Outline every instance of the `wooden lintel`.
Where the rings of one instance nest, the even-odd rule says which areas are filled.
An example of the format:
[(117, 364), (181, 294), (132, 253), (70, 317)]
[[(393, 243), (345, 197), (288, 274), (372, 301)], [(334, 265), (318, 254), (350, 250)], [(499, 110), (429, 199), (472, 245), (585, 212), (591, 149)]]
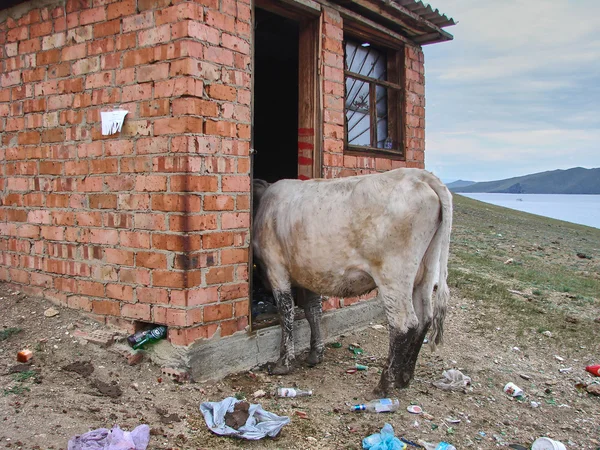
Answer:
[(417, 47), (419, 45), (410, 39), (384, 27), (380, 24), (374, 21), (364, 17), (359, 14), (326, 0), (319, 0), (321, 4), (329, 7), (339, 12), (342, 17), (365, 27), (369, 29), (370, 32), (376, 32), (381, 34), (392, 40), (405, 44)]
[(321, 8), (320, 4), (312, 0), (280, 0), (284, 3), (286, 3), (309, 12), (320, 12)]
[[(368, 0), (351, 0), (351, 2), (361, 7), (386, 19), (387, 20), (397, 24), (408, 31), (411, 34), (415, 34), (417, 35), (423, 33), (423, 31), (415, 27), (401, 17), (398, 17), (398, 14), (392, 14), (386, 11), (382, 6), (375, 4), (375, 2)], [(388, 3), (384, 1), (380, 1), (379, 3), (383, 3), (384, 7)]]

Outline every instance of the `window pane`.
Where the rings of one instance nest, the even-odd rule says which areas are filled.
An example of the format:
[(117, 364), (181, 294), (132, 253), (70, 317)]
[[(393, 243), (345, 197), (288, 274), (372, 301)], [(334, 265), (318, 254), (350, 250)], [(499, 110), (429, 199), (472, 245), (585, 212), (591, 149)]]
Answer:
[(348, 144), (353, 145), (370, 146), (370, 121), (369, 106), (370, 102), (369, 95), (369, 83), (348, 77), (346, 79), (346, 115), (348, 134)]
[(346, 41), (345, 62), (346, 70), (366, 76), (380, 80), (387, 80), (387, 58), (385, 53), (370, 46), (364, 47), (355, 42)]
[(388, 134), (388, 89), (382, 86), (376, 86), (376, 93), (377, 129), (377, 148), (392, 149), (393, 147), (393, 143), (391, 138)]

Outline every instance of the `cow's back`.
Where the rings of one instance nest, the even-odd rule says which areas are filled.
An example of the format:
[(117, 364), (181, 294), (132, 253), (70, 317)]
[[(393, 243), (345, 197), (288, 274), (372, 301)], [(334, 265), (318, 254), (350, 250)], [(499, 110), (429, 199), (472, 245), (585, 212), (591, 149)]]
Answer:
[(255, 255), (271, 263), (284, 264), (294, 283), (322, 294), (346, 296), (363, 294), (375, 287), (373, 270), (407, 247), (415, 247), (414, 241), (425, 242), (422, 246), (410, 250), (419, 253), (424, 253), (439, 221), (439, 204), (436, 194), (429, 187), (430, 182), (437, 179), (427, 172), (416, 169), (400, 169), (384, 173), (329, 180), (282, 180), (270, 186), (265, 192), (255, 218), (254, 237)]

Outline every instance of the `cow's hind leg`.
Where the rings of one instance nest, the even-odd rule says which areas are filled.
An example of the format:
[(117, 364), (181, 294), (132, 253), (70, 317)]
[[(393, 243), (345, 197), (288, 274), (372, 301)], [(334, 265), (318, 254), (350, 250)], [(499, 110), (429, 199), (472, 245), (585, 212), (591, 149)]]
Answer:
[(273, 292), (279, 314), (282, 334), (280, 349), (280, 357), (272, 371), (273, 374), (278, 375), (288, 374), (292, 369), (292, 363), (295, 358), (294, 349), (293, 329), (294, 319), (294, 305), (292, 293), (290, 289), (284, 291), (275, 289)]
[(413, 377), (414, 367), (410, 363), (413, 356), (419, 352), (420, 348), (419, 340), (423, 332), (420, 327), (419, 320), (413, 306), (412, 299), (412, 283), (408, 280), (403, 288), (390, 288), (386, 286), (379, 286), (379, 295), (382, 299), (390, 327), (389, 353), (387, 361), (383, 369), (379, 384), (375, 391), (376, 396), (386, 395), (394, 389), (407, 387)]
[(305, 315), (311, 329), (310, 352), (307, 359), (307, 363), (310, 367), (323, 362), (324, 346), (321, 331), (322, 307), (322, 301), (321, 296), (309, 290), (301, 288), (302, 289), (298, 289), (298, 304), (304, 308)]

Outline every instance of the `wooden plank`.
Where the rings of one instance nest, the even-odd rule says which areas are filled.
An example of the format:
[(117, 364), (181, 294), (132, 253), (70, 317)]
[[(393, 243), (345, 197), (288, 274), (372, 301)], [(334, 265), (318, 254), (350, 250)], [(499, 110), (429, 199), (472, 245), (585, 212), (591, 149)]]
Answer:
[(381, 80), (365, 76), (351, 71), (345, 70), (344, 72), (346, 76), (358, 79), (365, 82), (378, 84), (387, 87), (394, 89), (402, 89), (402, 86), (398, 84), (383, 80)]
[(320, 142), (318, 139), (320, 128), (317, 121), (318, 116), (318, 60), (319, 20), (307, 20), (300, 23), (299, 38), (299, 75), (298, 98), (299, 103), (298, 118), (298, 128), (304, 130), (304, 135), (297, 138), (306, 144), (312, 144), (312, 178), (320, 177), (320, 167), (321, 163)]
[(343, 7), (333, 3), (328, 0), (319, 0), (320, 3), (333, 9), (339, 12), (344, 20), (344, 26), (353, 33), (366, 39), (396, 48), (400, 48), (403, 43), (417, 47), (418, 44), (406, 37), (387, 28), (381, 24), (360, 15)]

